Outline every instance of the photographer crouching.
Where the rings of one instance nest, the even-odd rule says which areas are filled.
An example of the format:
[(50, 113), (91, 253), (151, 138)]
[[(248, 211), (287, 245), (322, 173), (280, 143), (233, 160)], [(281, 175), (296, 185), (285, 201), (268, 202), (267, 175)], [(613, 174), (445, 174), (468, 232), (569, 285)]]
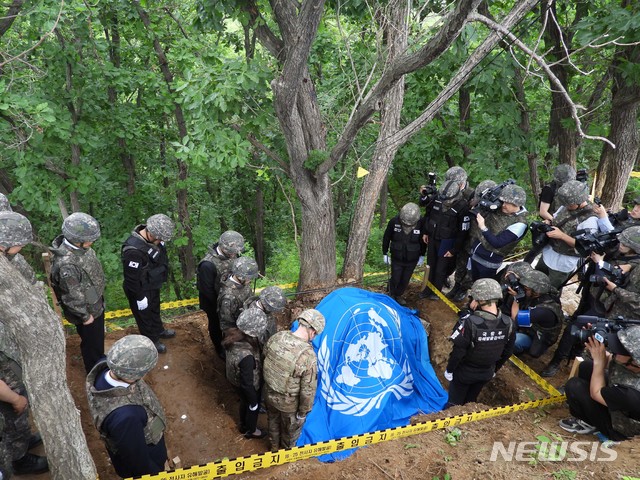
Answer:
[(507, 291), (515, 298), (511, 305), (511, 318), (519, 324), (514, 347), (514, 355), (526, 352), (534, 358), (538, 358), (546, 352), (548, 348), (555, 344), (561, 332), (564, 316), (557, 290), (551, 286), (548, 276), (541, 272), (533, 270), (519, 279), (519, 283), (524, 291), (524, 297), (518, 300), (515, 299), (518, 295), (518, 288), (508, 287)]
[(625, 320), (619, 320), (615, 328), (605, 328), (609, 333), (603, 335), (598, 332), (594, 334), (587, 333), (588, 338), (585, 345), (593, 360), (586, 360), (580, 366), (578, 376), (570, 379), (567, 383), (565, 389), (567, 400), (572, 417), (560, 421), (559, 426), (568, 432), (586, 434), (599, 431), (611, 440), (617, 441), (640, 435), (640, 326), (625, 324)]
[[(626, 228), (616, 237), (619, 242), (617, 253), (604, 261), (605, 256), (595, 251), (590, 254), (591, 264), (585, 277), (586, 284), (580, 304), (573, 318), (577, 318), (581, 315), (589, 315), (606, 316), (612, 318), (617, 316), (634, 317), (640, 309), (640, 269), (635, 268), (640, 262), (640, 226)], [(544, 377), (550, 377), (556, 374), (562, 360), (570, 358), (575, 342), (570, 333), (570, 325), (568, 325), (550, 362), (540, 374)]]

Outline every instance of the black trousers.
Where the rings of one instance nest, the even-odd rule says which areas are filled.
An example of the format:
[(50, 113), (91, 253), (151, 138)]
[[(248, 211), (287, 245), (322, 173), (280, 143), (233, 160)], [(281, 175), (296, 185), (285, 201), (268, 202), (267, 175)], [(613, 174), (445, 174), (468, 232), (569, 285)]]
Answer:
[(447, 405), (447, 408), (456, 405), (463, 405), (470, 402), (475, 402), (481, 390), (488, 381), (481, 381), (470, 383), (464, 383), (457, 381), (454, 374), (454, 379), (450, 382), (449, 389), (449, 397)]
[[(242, 433), (253, 433), (257, 427), (259, 412), (259, 406), (253, 411), (251, 411), (249, 403), (242, 389), (238, 389), (238, 393), (240, 398), (239, 405), (239, 413), (240, 425), (239, 427)], [(258, 390), (256, 398), (261, 399), (261, 392)]]
[(565, 387), (565, 391), (570, 412), (573, 416), (582, 420), (592, 425), (611, 440), (623, 440), (626, 438), (618, 432), (613, 429), (611, 419), (608, 408), (592, 399), (590, 393), (590, 380), (593, 369), (593, 362), (590, 360), (586, 360), (579, 365), (578, 376), (569, 379)]
[(392, 259), (391, 264), (391, 276), (389, 282), (389, 295), (392, 297), (397, 297), (402, 295), (405, 291), (409, 283), (410, 279), (417, 264), (417, 260), (414, 262), (407, 262), (397, 261)]
[(427, 249), (427, 261), (430, 268), (429, 280), (437, 289), (441, 291), (447, 278), (452, 272), (455, 266), (456, 257), (443, 257), (438, 255), (441, 242), (440, 240), (430, 240)]
[(206, 313), (208, 320), (208, 329), (210, 338), (215, 349), (219, 353), (224, 351), (221, 344), (222, 338), (222, 332), (220, 326), (220, 322), (217, 307), (217, 295), (213, 299), (200, 293), (199, 294), (199, 300), (200, 308)]
[(105, 320), (104, 313), (94, 318), (94, 321), (88, 325), (76, 324), (76, 329), (81, 339), (80, 348), (85, 369), (88, 374), (96, 363), (104, 358)]
[(160, 290), (149, 290), (144, 292), (148, 301), (147, 309), (139, 310), (137, 304), (137, 294), (124, 290), (137, 325), (141, 335), (148, 337), (155, 343), (159, 341), (160, 335), (164, 329), (160, 313)]

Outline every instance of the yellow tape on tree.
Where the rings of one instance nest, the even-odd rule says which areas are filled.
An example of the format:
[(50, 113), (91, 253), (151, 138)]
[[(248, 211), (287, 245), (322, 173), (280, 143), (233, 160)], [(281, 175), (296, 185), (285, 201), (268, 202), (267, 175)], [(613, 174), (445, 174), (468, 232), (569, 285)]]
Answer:
[(564, 401), (565, 396), (555, 396), (528, 402), (493, 408), (465, 414), (399, 427), (312, 444), (287, 449), (231, 459), (227, 459), (202, 465), (179, 469), (169, 472), (162, 472), (156, 475), (144, 475), (135, 479), (155, 479), (178, 480), (196, 479), (203, 480), (225, 477), (231, 475), (249, 472), (336, 452), (398, 439), (471, 422), (494, 417), (527, 409), (540, 407)]

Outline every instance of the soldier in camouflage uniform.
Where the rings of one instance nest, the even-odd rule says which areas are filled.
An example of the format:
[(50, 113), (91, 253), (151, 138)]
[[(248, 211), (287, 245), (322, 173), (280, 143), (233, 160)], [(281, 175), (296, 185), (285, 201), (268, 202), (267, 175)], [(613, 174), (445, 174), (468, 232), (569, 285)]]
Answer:
[(65, 218), (62, 227), (62, 234), (55, 238), (50, 249), (52, 256), (51, 283), (67, 320), (75, 325), (81, 340), (80, 347), (85, 369), (87, 374), (98, 361), (104, 357), (104, 300), (105, 278), (102, 266), (91, 246), (100, 236), (100, 227), (97, 221), (88, 214), (77, 212)]
[(129, 335), (117, 341), (108, 352), (106, 360), (100, 361), (87, 376), (86, 387), (90, 413), (94, 423), (104, 441), (116, 473), (124, 478), (149, 474), (153, 475), (165, 470), (167, 455), (164, 437), (167, 421), (162, 407), (154, 392), (142, 378), (155, 367), (158, 357), (157, 349), (150, 339), (141, 335)]
[(572, 433), (586, 434), (599, 431), (611, 440), (618, 441), (640, 435), (640, 326), (628, 326), (615, 333), (609, 333), (606, 346), (591, 336), (585, 345), (593, 360), (586, 360), (581, 363), (577, 376), (570, 379), (565, 386), (565, 390), (570, 411), (573, 417), (561, 420), (559, 424), (561, 428)]
[(528, 225), (525, 216), (527, 211), (524, 206), (526, 202), (526, 193), (522, 188), (516, 185), (507, 185), (502, 191), (499, 199), (503, 202), (500, 209), (486, 213), (486, 217), (478, 212), (476, 216), (477, 229), (472, 229), (472, 244), (470, 264), (471, 268), (471, 276), (474, 281), (480, 278), (494, 278), (505, 257), (510, 254), (526, 233)]
[(243, 304), (251, 295), (251, 281), (259, 276), (258, 266), (255, 260), (245, 257), (240, 257), (234, 261), (231, 267), (231, 271), (222, 279), (222, 284), (218, 300), (218, 315), (220, 322), (220, 326), (223, 333), (226, 329), (236, 327), (236, 321), (241, 311)]
[(224, 358), (225, 352), (221, 344), (222, 336), (218, 314), (218, 299), (222, 278), (230, 272), (233, 259), (237, 258), (243, 250), (245, 241), (240, 233), (230, 230), (224, 232), (220, 237), (218, 242), (210, 246), (207, 253), (198, 266), (197, 273), (197, 286), (199, 294), (199, 306), (207, 315), (209, 336), (219, 357)]
[(579, 230), (601, 231), (606, 232), (612, 229), (605, 210), (600, 208), (597, 214), (588, 198), (588, 186), (580, 181), (572, 180), (561, 186), (557, 192), (557, 198), (561, 206), (556, 213), (552, 223), (553, 230), (545, 234), (551, 240), (544, 248), (536, 269), (548, 275), (553, 287), (559, 290), (576, 269), (580, 260), (580, 256), (575, 249), (575, 233)]
[(263, 289), (258, 296), (253, 296), (246, 300), (243, 305), (243, 310), (251, 308), (258, 308), (266, 314), (267, 323), (264, 331), (264, 335), (260, 340), (262, 344), (266, 344), (269, 338), (277, 332), (277, 324), (276, 319), (273, 314), (281, 311), (285, 308), (287, 301), (283, 291), (278, 286), (271, 286)]
[(515, 337), (515, 328), (511, 319), (499, 311), (497, 304), (502, 298), (502, 290), (499, 283), (492, 279), (480, 279), (475, 281), (469, 293), (471, 298), (467, 311), (463, 310), (450, 338), (453, 345), (444, 376), (450, 382), (448, 406), (461, 405), (475, 401), (484, 385), (491, 380), (512, 354)]
[(123, 287), (140, 333), (153, 341), (160, 354), (166, 352), (166, 346), (159, 340), (175, 337), (175, 330), (164, 328), (160, 312), (160, 290), (162, 285), (168, 278), (169, 265), (165, 243), (173, 238), (175, 225), (169, 217), (163, 214), (156, 214), (149, 217), (146, 224), (136, 226), (122, 247), (121, 254), (124, 277)]
[[(541, 272), (533, 270), (519, 278), (519, 283), (524, 287), (525, 297), (519, 301), (512, 302), (511, 317), (520, 327), (517, 332), (514, 347), (514, 354), (526, 352), (533, 358), (538, 358), (557, 342), (563, 325), (564, 315), (558, 293), (550, 284), (549, 278)], [(510, 294), (515, 295), (515, 291), (509, 289)]]
[(568, 182), (576, 179), (576, 172), (574, 168), (567, 164), (561, 164), (556, 166), (553, 173), (553, 180), (542, 188), (539, 200), (539, 216), (544, 220), (553, 221), (553, 214), (560, 206), (560, 205), (556, 196), (557, 190), (563, 185)]
[(239, 431), (248, 439), (260, 439), (266, 437), (267, 432), (257, 428), (257, 424), (262, 385), (262, 364), (261, 360), (262, 352), (260, 338), (264, 337), (267, 321), (267, 316), (263, 311), (257, 308), (249, 308), (241, 313), (237, 320), (237, 327), (225, 330), (225, 335), (222, 344), (226, 351), (226, 377), (238, 390), (240, 396), (239, 409)]
[[(9, 478), (12, 469), (17, 475), (41, 473), (48, 471), (47, 458), (27, 452), (41, 442), (39, 435), (32, 435), (30, 430), (27, 392), (22, 379), (22, 371), (18, 348), (10, 330), (3, 325), (0, 355), (0, 415), (5, 423), (0, 446), (0, 469)], [(26, 262), (14, 262), (22, 247), (32, 242), (32, 231), (30, 222), (23, 215), (9, 211), (2, 211), (0, 215), (0, 255), (7, 257), (14, 267), (29, 281), (36, 278), (34, 272)]]
[[(401, 306), (406, 304), (403, 296), (415, 268), (423, 264), (426, 246), (422, 239), (422, 232), (420, 228), (420, 210), (417, 204), (407, 203), (402, 208), (398, 215), (390, 220), (384, 233), (382, 243), (383, 263), (391, 265), (391, 273), (388, 287), (390, 296), (396, 300)], [(388, 254), (390, 249), (390, 257)]]
[(277, 332), (269, 341), (264, 350), (264, 364), (265, 398), (267, 409), (271, 450), (294, 447), (301, 432), (306, 416), (312, 408), (317, 386), (317, 359), (311, 343), (315, 336), (321, 333), (325, 325), (324, 316), (316, 310), (310, 309), (300, 313), (293, 323), (291, 330)]

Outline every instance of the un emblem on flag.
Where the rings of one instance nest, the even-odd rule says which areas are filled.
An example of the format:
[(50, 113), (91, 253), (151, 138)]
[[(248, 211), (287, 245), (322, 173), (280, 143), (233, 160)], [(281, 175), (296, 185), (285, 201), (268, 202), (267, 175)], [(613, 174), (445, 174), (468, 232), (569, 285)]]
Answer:
[(413, 378), (401, 336), (400, 318), (395, 309), (382, 303), (364, 302), (354, 305), (345, 311), (332, 333), (325, 336), (318, 350), (318, 366), (321, 393), (330, 408), (346, 415), (361, 416), (367, 415), (371, 410), (383, 408), (387, 395), (393, 395), (397, 400), (410, 395), (413, 391)]

